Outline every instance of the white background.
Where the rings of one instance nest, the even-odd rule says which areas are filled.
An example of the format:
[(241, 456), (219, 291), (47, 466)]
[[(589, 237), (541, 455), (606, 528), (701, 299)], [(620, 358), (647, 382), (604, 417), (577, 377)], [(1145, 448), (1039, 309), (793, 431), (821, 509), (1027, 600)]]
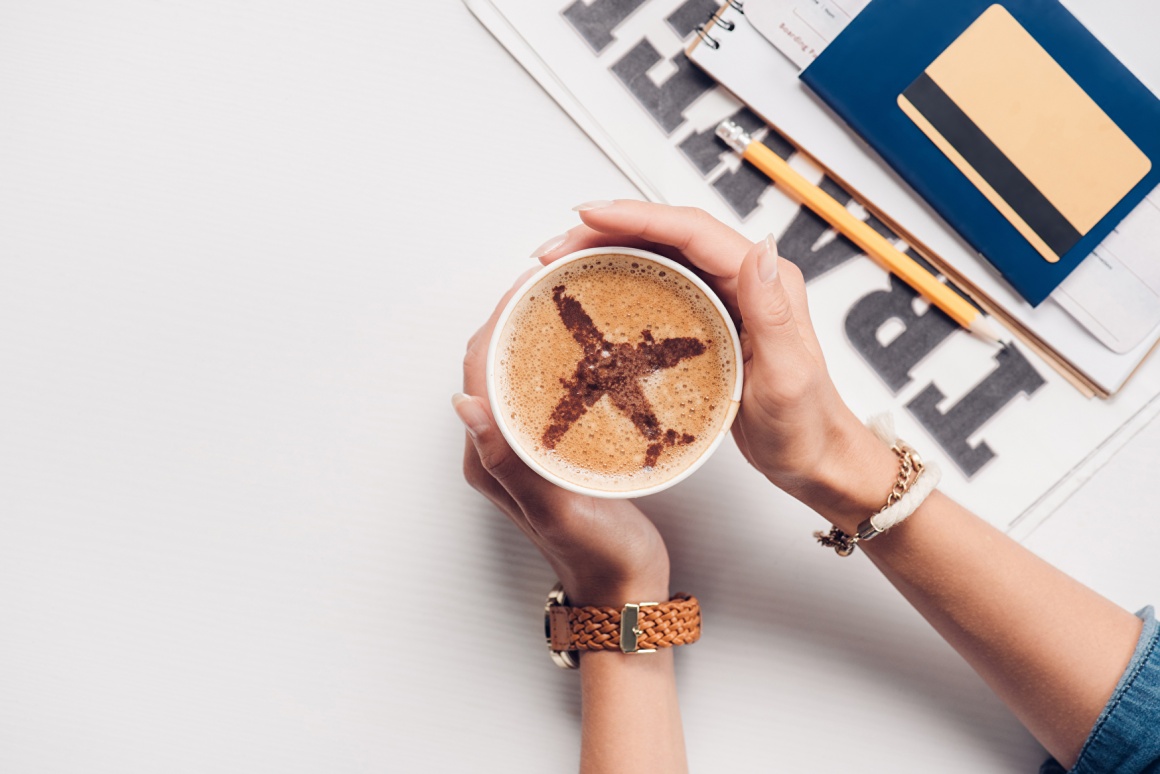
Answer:
[[(459, 477), (462, 433), (450, 409), (465, 342), (543, 240), (576, 222), (568, 207), (584, 199), (635, 196), (628, 183), (458, 2), (74, 2), (0, 5), (0, 772), (154, 772), (569, 771), (577, 760), (577, 679), (550, 666), (540, 634), (539, 606), (553, 579), (545, 562)], [(658, 520), (674, 555), (674, 588), (698, 594), (706, 608), (706, 637), (678, 659), (688, 743), (694, 769), (1035, 771), (1043, 753), (963, 664), (860, 558), (843, 561), (809, 544), (819, 520), (763, 484), (728, 443), (694, 479), (642, 506)], [(1160, 425), (1153, 423), (1025, 542), (1043, 556), (1131, 610), (1160, 599), (1155, 563)]]

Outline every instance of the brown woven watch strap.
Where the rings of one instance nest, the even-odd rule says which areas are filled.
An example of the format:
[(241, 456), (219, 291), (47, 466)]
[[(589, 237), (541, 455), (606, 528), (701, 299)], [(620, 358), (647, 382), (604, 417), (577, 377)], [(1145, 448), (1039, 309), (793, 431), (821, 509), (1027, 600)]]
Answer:
[[(663, 648), (693, 643), (699, 639), (701, 631), (701, 617), (698, 600), (686, 594), (676, 594), (670, 602), (640, 608), (637, 628), (642, 632), (637, 638), (637, 646), (640, 650)], [(566, 607), (570, 634), (568, 650), (620, 650), (620, 629), (621, 609), (609, 607)]]

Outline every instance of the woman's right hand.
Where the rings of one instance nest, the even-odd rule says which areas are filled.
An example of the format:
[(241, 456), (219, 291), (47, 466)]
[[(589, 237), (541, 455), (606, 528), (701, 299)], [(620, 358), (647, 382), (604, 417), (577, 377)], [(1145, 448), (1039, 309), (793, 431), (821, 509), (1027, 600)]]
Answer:
[(608, 245), (638, 246), (665, 254), (697, 269), (740, 321), (745, 377), (741, 407), (733, 429), (736, 442), (746, 458), (772, 482), (845, 529), (854, 526), (884, 503), (897, 471), (897, 458), (849, 410), (833, 385), (810, 320), (803, 277), (796, 265), (779, 257), (772, 237), (753, 243), (701, 210), (629, 200), (594, 202), (577, 207), (583, 222), (538, 256), (544, 264), (578, 249)]

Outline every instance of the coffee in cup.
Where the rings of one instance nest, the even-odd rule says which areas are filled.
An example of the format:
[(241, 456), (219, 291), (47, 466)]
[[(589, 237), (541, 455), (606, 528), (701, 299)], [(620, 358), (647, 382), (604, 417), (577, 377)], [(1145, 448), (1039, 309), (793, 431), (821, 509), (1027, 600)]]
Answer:
[(533, 469), (561, 486), (601, 497), (639, 496), (669, 487), (692, 472), (718, 446), (736, 413), (741, 389), (740, 348), (736, 331), (721, 302), (701, 280), (679, 264), (652, 253), (628, 248), (597, 248), (573, 254), (544, 268), (525, 283), (503, 312), (494, 332), (488, 362), (488, 382), (493, 413), (510, 444)]

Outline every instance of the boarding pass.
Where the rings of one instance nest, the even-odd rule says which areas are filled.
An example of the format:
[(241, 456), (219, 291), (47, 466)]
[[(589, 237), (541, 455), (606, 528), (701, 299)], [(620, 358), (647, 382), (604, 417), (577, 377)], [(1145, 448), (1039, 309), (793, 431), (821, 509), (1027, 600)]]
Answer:
[(748, 0), (744, 6), (745, 13), (751, 24), (779, 50), (801, 69), (807, 67), (846, 26), (849, 22), (869, 4), (870, 0)]

